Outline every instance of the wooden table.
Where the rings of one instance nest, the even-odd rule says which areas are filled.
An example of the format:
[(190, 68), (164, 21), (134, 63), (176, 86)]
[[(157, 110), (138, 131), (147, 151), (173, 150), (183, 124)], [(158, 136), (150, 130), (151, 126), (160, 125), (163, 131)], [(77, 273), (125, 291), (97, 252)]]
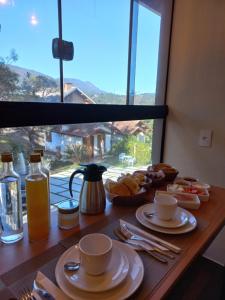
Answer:
[[(57, 216), (56, 212), (52, 212), (52, 224), (51, 233), (48, 241), (29, 243), (27, 236), (26, 226), (25, 229), (25, 236), (23, 240), (13, 245), (0, 245), (0, 300), (7, 299), (18, 293), (22, 286), (30, 286), (36, 274), (36, 270), (40, 270), (55, 282), (54, 269), (58, 259), (65, 250), (78, 241), (81, 236), (91, 232), (101, 232), (113, 237), (113, 230), (118, 224), (118, 219), (121, 218), (144, 229), (136, 220), (134, 216), (136, 207), (117, 207), (107, 203), (106, 213), (95, 216), (80, 216), (80, 227), (72, 230), (66, 231), (59, 230), (57, 226)], [(166, 265), (162, 264), (155, 260), (147, 254), (139, 253), (144, 263), (145, 271), (144, 280), (140, 287), (130, 299), (159, 299), (163, 298), (197, 256), (202, 253), (225, 223), (225, 189), (217, 187), (213, 187), (211, 192), (209, 201), (202, 203), (199, 210), (191, 210), (196, 217), (198, 222), (197, 228), (192, 232), (175, 236), (171, 236), (154, 232), (154, 234), (182, 248), (182, 253), (176, 256), (176, 260), (172, 260)], [(152, 197), (149, 197), (150, 202)]]

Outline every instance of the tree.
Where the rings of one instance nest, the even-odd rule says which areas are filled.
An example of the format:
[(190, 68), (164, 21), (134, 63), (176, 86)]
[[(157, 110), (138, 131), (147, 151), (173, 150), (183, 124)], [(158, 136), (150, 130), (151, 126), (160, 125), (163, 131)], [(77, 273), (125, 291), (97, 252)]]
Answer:
[(85, 145), (80, 145), (70, 144), (72, 145), (68, 145), (65, 152), (67, 158), (72, 160), (74, 162), (78, 163), (88, 161), (90, 157), (89, 158), (89, 154), (88, 147)]
[(22, 88), (23, 92), (29, 95), (36, 96), (43, 98), (46, 98), (49, 94), (54, 93), (57, 89), (57, 84), (55, 80), (49, 77), (41, 75), (36, 75), (38, 76), (31, 75), (28, 71), (27, 74), (22, 83)]
[(129, 135), (125, 135), (122, 140), (119, 141), (113, 145), (111, 152), (112, 155), (118, 157), (120, 153), (125, 153), (135, 158), (136, 162), (136, 164), (140, 165), (147, 164), (151, 162), (151, 144), (148, 142), (141, 142), (137, 140), (136, 136)]
[(9, 97), (13, 95), (14, 93), (18, 91), (18, 84), (19, 80), (18, 78), (18, 74), (15, 73), (11, 71), (7, 64), (14, 62), (18, 60), (18, 56), (15, 51), (16, 50), (12, 49), (9, 56), (5, 57), (6, 58), (0, 57), (0, 100), (5, 101), (9, 100)]

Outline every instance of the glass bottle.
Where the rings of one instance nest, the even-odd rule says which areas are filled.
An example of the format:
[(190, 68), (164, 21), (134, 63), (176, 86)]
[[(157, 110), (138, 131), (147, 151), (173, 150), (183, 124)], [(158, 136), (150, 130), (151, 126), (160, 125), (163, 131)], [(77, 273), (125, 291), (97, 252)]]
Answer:
[(44, 163), (43, 158), (44, 160), (44, 150), (42, 149), (34, 149), (34, 153), (36, 153), (40, 154), (41, 158), (41, 169), (44, 174), (46, 174), (46, 175), (48, 179), (48, 183), (49, 185), (50, 172), (49, 170)]
[(40, 154), (30, 154), (30, 172), (26, 178), (26, 186), (27, 208), (28, 232), (30, 241), (35, 241), (45, 239), (47, 239), (49, 234), (50, 222), (49, 200), (48, 193), (48, 182), (47, 177), (41, 169), (41, 158)]
[(20, 176), (14, 171), (13, 164), (12, 153), (3, 153), (1, 156), (1, 160), (3, 164), (3, 171), (0, 177), (0, 220), (1, 236), (0, 238), (2, 242), (8, 244), (16, 242), (23, 238), (23, 227), (22, 210), (21, 187), (21, 183)]

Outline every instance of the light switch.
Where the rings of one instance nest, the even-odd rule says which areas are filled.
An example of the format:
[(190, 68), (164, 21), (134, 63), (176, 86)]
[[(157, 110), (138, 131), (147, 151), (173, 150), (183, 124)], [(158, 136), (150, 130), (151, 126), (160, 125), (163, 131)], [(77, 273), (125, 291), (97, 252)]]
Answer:
[(199, 141), (199, 146), (204, 147), (210, 147), (212, 142), (212, 130), (200, 130)]

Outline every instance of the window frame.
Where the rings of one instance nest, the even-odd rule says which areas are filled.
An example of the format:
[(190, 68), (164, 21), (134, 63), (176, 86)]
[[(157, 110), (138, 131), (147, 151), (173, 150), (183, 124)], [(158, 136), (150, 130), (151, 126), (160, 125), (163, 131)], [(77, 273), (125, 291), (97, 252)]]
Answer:
[[(0, 122), (0, 128), (13, 127), (33, 126), (56, 125), (64, 124), (87, 123), (136, 120), (155, 119), (153, 134), (153, 152), (157, 153), (152, 160), (156, 162), (162, 160), (166, 118), (168, 114), (168, 107), (166, 104), (166, 99), (168, 70), (169, 54), (171, 35), (173, 4), (174, 0), (163, 0), (159, 1), (153, 0), (130, 0), (130, 15), (129, 34), (127, 86), (127, 100), (125, 105), (78, 104), (58, 103), (19, 102), (1, 101), (0, 106), (1, 115)], [(137, 32), (137, 5), (142, 4), (149, 8), (154, 10), (161, 15), (161, 23), (157, 79), (156, 96), (156, 105), (143, 106), (141, 105), (133, 105), (132, 96), (135, 79), (135, 70), (134, 53), (136, 46), (135, 29)], [(59, 39), (62, 39), (62, 29), (61, 0), (58, 0)], [(63, 98), (63, 61), (59, 59), (61, 98), (61, 102)]]

